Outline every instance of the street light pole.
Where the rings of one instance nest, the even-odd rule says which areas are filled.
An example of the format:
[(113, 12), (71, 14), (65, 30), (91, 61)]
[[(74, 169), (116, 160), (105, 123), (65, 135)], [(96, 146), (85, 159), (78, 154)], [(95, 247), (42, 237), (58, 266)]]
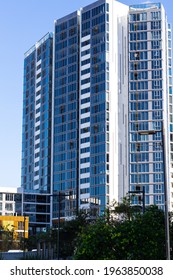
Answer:
[(167, 173), (166, 162), (167, 164), (166, 157), (166, 153), (165, 136), (165, 131), (163, 121), (162, 124), (162, 141), (163, 155), (163, 159), (164, 177), (164, 197), (165, 215), (165, 234), (166, 258), (168, 260), (170, 260), (170, 241), (169, 224), (169, 220), (168, 205), (168, 201), (167, 186), (168, 188), (167, 179)]
[(145, 212), (145, 187), (144, 185), (142, 190), (143, 202), (143, 215)]
[(69, 194), (63, 193), (60, 191), (57, 193), (56, 193), (49, 195), (53, 197), (57, 196), (58, 198), (58, 223), (57, 236), (58, 234), (57, 239), (57, 258), (59, 261), (60, 257), (60, 218), (61, 214), (60, 216), (61, 204), (61, 199), (62, 195), (64, 197), (69, 197)]
[(142, 131), (139, 132), (140, 135), (151, 135), (161, 132), (162, 142), (163, 161), (163, 165), (164, 181), (164, 200), (165, 214), (164, 212), (165, 220), (165, 241), (166, 255), (166, 259), (169, 260), (170, 260), (170, 237), (169, 226), (169, 222), (168, 203), (168, 197), (167, 190), (168, 186), (167, 179), (167, 168), (166, 149), (166, 145), (165, 132), (164, 123), (162, 120), (162, 125), (161, 130)]
[(58, 242), (57, 246), (58, 244), (57, 253), (58, 260), (59, 260), (60, 254), (60, 204), (61, 200), (60, 202), (61, 196), (61, 194), (59, 190), (58, 197)]

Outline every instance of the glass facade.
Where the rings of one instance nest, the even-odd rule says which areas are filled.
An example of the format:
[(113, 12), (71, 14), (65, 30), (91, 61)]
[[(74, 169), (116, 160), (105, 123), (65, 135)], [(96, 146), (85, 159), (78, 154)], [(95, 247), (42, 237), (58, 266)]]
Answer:
[[(39, 41), (25, 54), (24, 67), (23, 124), (22, 147), (22, 187), (24, 196), (23, 211), (30, 215), (30, 224), (34, 227), (44, 228), (57, 221), (57, 217), (66, 218), (75, 216), (79, 209), (92, 210), (96, 214), (102, 215), (106, 207), (115, 199), (119, 202), (129, 191), (141, 190), (145, 187), (145, 197), (146, 205), (157, 204), (160, 208), (164, 208), (165, 169), (167, 174), (169, 199), (173, 206), (173, 172), (173, 122), (171, 28), (167, 21), (163, 6), (159, 4), (151, 3), (127, 6), (112, 0), (100, 0), (62, 18), (55, 21), (54, 35), (48, 34)], [(164, 164), (163, 125), (165, 129), (165, 150), (168, 161)], [(138, 204), (140, 196), (136, 196), (133, 203)]]
[[(55, 22), (55, 36), (54, 79), (54, 132), (53, 139), (54, 143), (53, 150), (53, 191), (54, 195), (53, 202), (53, 218), (57, 216), (58, 210), (60, 207), (60, 213), (62, 217), (72, 216), (75, 215), (78, 207), (78, 173), (79, 155), (78, 151), (79, 133), (79, 17), (77, 12)], [(62, 193), (61, 201), (59, 201), (55, 194), (60, 192)], [(68, 193), (68, 198), (63, 196)]]
[(105, 208), (109, 201), (109, 101), (106, 100), (109, 92), (109, 64), (106, 60), (106, 55), (109, 51), (109, 4), (105, 3), (102, 3), (91, 5), (83, 9), (81, 15), (81, 46), (80, 91), (80, 171), (80, 206), (92, 209), (100, 214), (103, 213)]
[(172, 25), (168, 24), (167, 35), (168, 40), (167, 43), (167, 47), (168, 55), (167, 60), (168, 70), (168, 87), (169, 105), (169, 118), (168, 127), (170, 131), (170, 154), (170, 168), (169, 172), (170, 182), (170, 207), (173, 208), (173, 95), (172, 86), (173, 88), (172, 79), (172, 31), (171, 26)]
[[(23, 117), (22, 152), (22, 179), (21, 186), (23, 190), (23, 193), (41, 193), (50, 194), (51, 159), (51, 130), (52, 120), (51, 116), (52, 112), (52, 71), (53, 41), (52, 34), (48, 33), (25, 54), (24, 65), (24, 80), (23, 103)], [(36, 209), (33, 212), (27, 209), (27, 203), (24, 195), (23, 208), (25, 214), (34, 215), (35, 222), (39, 222), (37, 218), (38, 214), (43, 215), (47, 212)], [(46, 228), (46, 224), (50, 222), (50, 210), (49, 213), (49, 219), (41, 225)]]
[[(133, 6), (130, 7), (129, 25), (129, 130), (130, 136), (129, 141), (129, 151), (130, 155), (129, 159), (130, 175), (130, 191), (141, 190), (145, 187), (145, 200), (147, 205), (152, 204), (157, 204), (160, 208), (164, 208), (164, 175), (165, 169), (164, 156), (164, 144), (166, 148), (165, 152), (169, 155), (169, 136), (167, 128), (169, 120), (167, 115), (168, 105), (168, 92), (167, 83), (168, 75), (164, 75), (167, 68), (167, 63), (168, 51), (165, 52), (164, 39), (168, 31), (167, 28), (165, 16), (161, 9), (160, 4), (147, 4), (147, 8), (145, 5)], [(166, 127), (165, 143), (163, 144), (163, 127)], [(134, 203), (139, 203), (139, 196), (135, 198)], [(168, 72), (172, 75), (168, 68)]]
[[(74, 13), (56, 21), (55, 27), (54, 88), (54, 119), (53, 152), (53, 191), (54, 195), (53, 202), (53, 218), (57, 217), (59, 208), (62, 217), (66, 217), (75, 215), (79, 208), (88, 208), (92, 207), (102, 213), (109, 201), (109, 102), (106, 100), (109, 92), (109, 64), (106, 60), (106, 54), (109, 50), (109, 6), (103, 0), (102, 3), (95, 3), (86, 7), (79, 12)], [(61, 200), (58, 202), (57, 196), (60, 191), (62, 195)]]

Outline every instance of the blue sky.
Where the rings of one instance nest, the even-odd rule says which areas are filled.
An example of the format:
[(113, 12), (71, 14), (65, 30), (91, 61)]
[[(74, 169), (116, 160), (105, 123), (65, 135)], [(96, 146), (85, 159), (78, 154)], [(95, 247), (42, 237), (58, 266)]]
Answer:
[[(5, 187), (13, 187), (20, 186), (21, 159), (22, 125), (22, 103), (23, 81), (23, 63), (24, 53), (44, 35), (49, 31), (53, 31), (54, 25), (54, 20), (74, 11), (91, 3), (95, 0), (62, 0), (29, 0), (0, 0), (0, 56), (0, 186)], [(169, 0), (163, 0), (162, 2), (167, 12), (168, 18), (171, 23), (173, 23), (173, 2)], [(128, 5), (133, 4), (138, 4), (145, 1), (129, 0), (122, 0), (121, 2)], [(149, 2), (160, 2), (158, 1), (146, 1)]]

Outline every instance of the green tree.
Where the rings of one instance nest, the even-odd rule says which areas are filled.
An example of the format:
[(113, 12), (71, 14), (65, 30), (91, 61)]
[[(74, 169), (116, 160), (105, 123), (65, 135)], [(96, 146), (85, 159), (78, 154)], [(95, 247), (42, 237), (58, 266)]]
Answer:
[(171, 258), (173, 261), (173, 212), (171, 212), (169, 213), (170, 225), (170, 249), (171, 247), (170, 252)]
[(84, 227), (82, 231), (78, 236), (78, 237), (74, 254), (74, 259), (87, 260), (87, 259), (94, 260), (105, 260), (112, 259), (113, 250), (112, 245), (112, 240), (114, 227), (113, 227), (112, 223), (107, 223), (104, 218), (99, 218), (94, 222), (90, 224), (85, 228)]
[[(73, 256), (74, 250), (76, 246), (76, 241), (77, 235), (81, 232), (82, 228), (85, 228), (88, 223), (90, 223), (91, 219), (90, 218), (90, 214), (85, 214), (85, 213), (81, 211), (75, 218), (75, 219), (63, 222), (60, 223), (59, 240), (61, 241), (59, 242), (60, 248), (59, 253), (59, 257), (65, 259), (70, 258)], [(57, 257), (58, 235), (58, 229), (56, 228), (50, 228), (47, 232), (43, 233), (39, 233), (36, 235), (30, 235), (28, 239), (25, 240), (25, 246), (29, 251), (33, 249), (34, 247), (36, 250), (39, 242), (42, 244), (45, 242), (46, 244), (51, 243), (51, 247), (55, 249), (54, 253), (56, 258)], [(21, 248), (23, 248), (23, 239), (21, 239)]]
[(0, 240), (1, 238), (0, 246), (0, 250), (3, 251), (9, 251), (7, 250), (11, 249), (15, 248), (16, 245), (13, 239), (14, 231), (14, 227), (11, 225), (9, 224), (5, 226), (0, 226)]
[[(93, 259), (97, 260), (104, 259), (112, 259), (116, 260), (121, 259), (134, 259), (138, 260), (159, 259), (165, 259), (165, 242), (164, 219), (164, 212), (155, 206), (151, 206), (146, 209), (144, 214), (135, 211), (134, 213), (128, 212), (132, 210), (125, 208), (125, 214), (122, 219), (104, 219), (104, 218), (96, 220), (93, 224), (88, 225), (78, 236), (77, 244), (74, 256), (74, 259)], [(123, 204), (118, 208), (112, 209), (116, 218), (116, 214), (120, 214), (124, 206)]]
[(90, 215), (85, 213), (81, 211), (75, 218), (75, 219), (68, 221), (63, 222), (65, 223), (61, 223), (60, 236), (60, 257), (64, 259), (70, 258), (73, 256), (76, 245), (76, 241), (78, 234), (80, 234), (83, 228), (87, 228), (86, 227), (90, 222)]
[(151, 206), (146, 209), (144, 214), (139, 213), (135, 215), (134, 219), (130, 221), (125, 221), (118, 226), (119, 236), (119, 241), (117, 242), (116, 255), (116, 259), (133, 259), (146, 260), (165, 259), (165, 242), (164, 219), (164, 211), (160, 210), (155, 206)]
[(132, 206), (131, 203), (131, 198), (127, 196), (127, 197), (122, 198), (122, 202), (118, 202), (114, 201), (112, 203), (109, 207), (105, 212), (107, 216), (110, 219), (115, 219), (115, 218), (122, 221), (127, 220), (131, 220), (135, 217), (137, 213), (141, 212), (141, 207), (139, 206)]

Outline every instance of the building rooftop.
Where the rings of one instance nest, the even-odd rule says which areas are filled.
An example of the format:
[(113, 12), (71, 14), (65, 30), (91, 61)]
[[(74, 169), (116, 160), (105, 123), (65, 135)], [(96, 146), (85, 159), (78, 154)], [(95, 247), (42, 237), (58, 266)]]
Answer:
[(148, 9), (155, 8), (160, 9), (161, 7), (161, 3), (145, 3), (141, 4), (137, 4), (131, 5), (129, 7), (130, 10), (133, 10), (140, 9), (138, 10), (143, 9)]
[(18, 187), (1, 187), (0, 185), (0, 193), (17, 193), (17, 191)]

